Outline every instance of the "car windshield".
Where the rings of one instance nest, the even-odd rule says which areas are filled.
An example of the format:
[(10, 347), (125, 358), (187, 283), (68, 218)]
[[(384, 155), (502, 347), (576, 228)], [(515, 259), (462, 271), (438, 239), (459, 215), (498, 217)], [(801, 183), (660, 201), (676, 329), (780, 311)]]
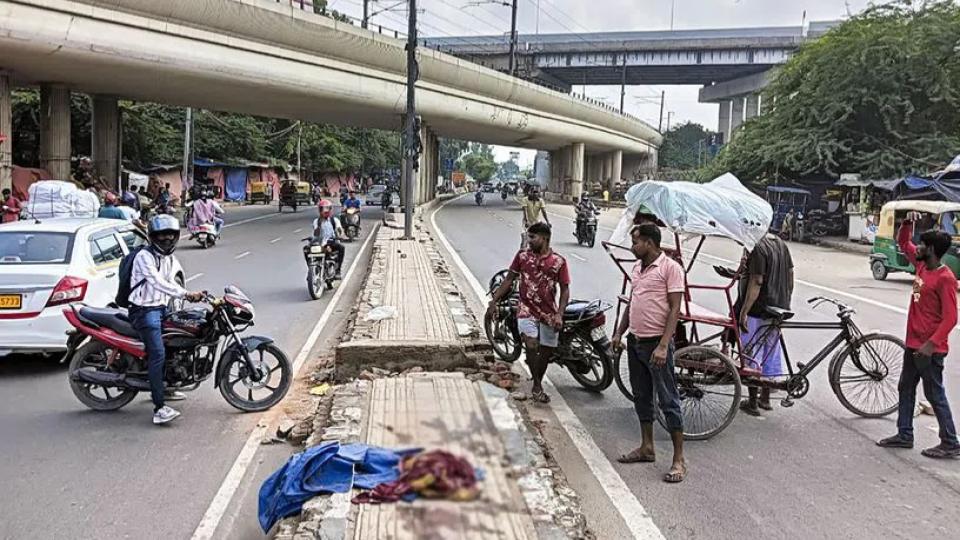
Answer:
[(72, 249), (73, 235), (69, 233), (55, 232), (12, 231), (8, 232), (0, 232), (0, 265), (35, 264), (65, 264), (69, 261)]

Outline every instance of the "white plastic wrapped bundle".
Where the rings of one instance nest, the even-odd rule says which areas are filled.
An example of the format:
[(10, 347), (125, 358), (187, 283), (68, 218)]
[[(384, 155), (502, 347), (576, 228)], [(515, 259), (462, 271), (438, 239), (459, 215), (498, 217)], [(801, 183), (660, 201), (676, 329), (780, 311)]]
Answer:
[(649, 181), (636, 184), (629, 189), (626, 195), (627, 209), (609, 241), (622, 245), (629, 245), (629, 233), (635, 215), (642, 206), (658, 217), (671, 231), (686, 234), (726, 237), (735, 240), (750, 251), (768, 231), (772, 217), (772, 209), (767, 202), (744, 187), (734, 175), (727, 173), (706, 184), (699, 184), (688, 182), (669, 182)]
[(29, 199), (26, 206), (29, 218), (44, 219), (70, 217), (84, 217), (93, 218), (97, 217), (100, 207), (99, 199), (92, 193), (78, 189), (73, 183), (55, 180), (47, 180), (34, 183), (28, 189)]

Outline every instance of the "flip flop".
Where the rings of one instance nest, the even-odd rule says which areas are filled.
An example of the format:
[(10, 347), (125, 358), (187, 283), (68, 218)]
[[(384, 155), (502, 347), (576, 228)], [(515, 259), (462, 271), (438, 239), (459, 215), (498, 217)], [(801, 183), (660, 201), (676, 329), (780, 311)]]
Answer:
[(535, 391), (531, 393), (531, 399), (538, 403), (545, 404), (550, 403), (551, 400), (549, 395), (548, 395), (542, 390), (538, 390), (540, 391)]
[(616, 459), (620, 463), (626, 464), (637, 463), (651, 463), (655, 462), (655, 455), (648, 455), (642, 454), (636, 450), (621, 455)]
[(678, 483), (683, 482), (687, 473), (687, 467), (684, 463), (680, 472), (673, 471), (666, 473), (663, 478), (664, 482), (669, 483)]

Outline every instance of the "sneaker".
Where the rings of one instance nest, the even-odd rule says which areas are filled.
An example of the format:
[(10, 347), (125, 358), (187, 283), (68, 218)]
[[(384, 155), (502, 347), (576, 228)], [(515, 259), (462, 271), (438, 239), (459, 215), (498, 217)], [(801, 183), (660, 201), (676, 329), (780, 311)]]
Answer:
[(182, 401), (187, 399), (186, 394), (182, 392), (173, 390), (168, 390), (164, 392), (164, 397), (165, 401)]
[(153, 418), (153, 423), (157, 425), (167, 423), (175, 419), (180, 416), (180, 412), (168, 406), (164, 406), (155, 412)]
[(875, 445), (886, 448), (897, 448), (912, 449), (914, 445), (913, 441), (904, 439), (897, 435), (896, 435), (877, 441)]
[(960, 457), (960, 445), (949, 445), (942, 443), (936, 446), (926, 449), (921, 452), (922, 456), (938, 459), (950, 459)]

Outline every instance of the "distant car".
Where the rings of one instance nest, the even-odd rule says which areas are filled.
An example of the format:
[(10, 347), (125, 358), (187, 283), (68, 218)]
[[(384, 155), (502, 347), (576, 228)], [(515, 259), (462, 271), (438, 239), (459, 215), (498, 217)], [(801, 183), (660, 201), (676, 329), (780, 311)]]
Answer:
[(383, 194), (387, 189), (387, 185), (381, 185), (373, 185), (367, 192), (365, 200), (365, 205), (380, 205)]
[[(118, 285), (117, 273), (120, 261), (130, 250), (146, 243), (145, 235), (129, 222), (107, 219), (58, 218), (45, 220), (38, 224), (31, 220), (0, 225), (0, 357), (13, 353), (63, 353), (66, 349), (66, 332), (70, 327), (61, 311), (68, 305), (78, 303), (102, 308), (114, 301)], [(183, 270), (177, 268), (177, 279), (183, 284)]]
[(484, 183), (486, 184), (482, 184), (481, 188), (483, 192), (488, 193), (493, 193), (497, 191), (497, 189), (495, 185), (488, 183)]

